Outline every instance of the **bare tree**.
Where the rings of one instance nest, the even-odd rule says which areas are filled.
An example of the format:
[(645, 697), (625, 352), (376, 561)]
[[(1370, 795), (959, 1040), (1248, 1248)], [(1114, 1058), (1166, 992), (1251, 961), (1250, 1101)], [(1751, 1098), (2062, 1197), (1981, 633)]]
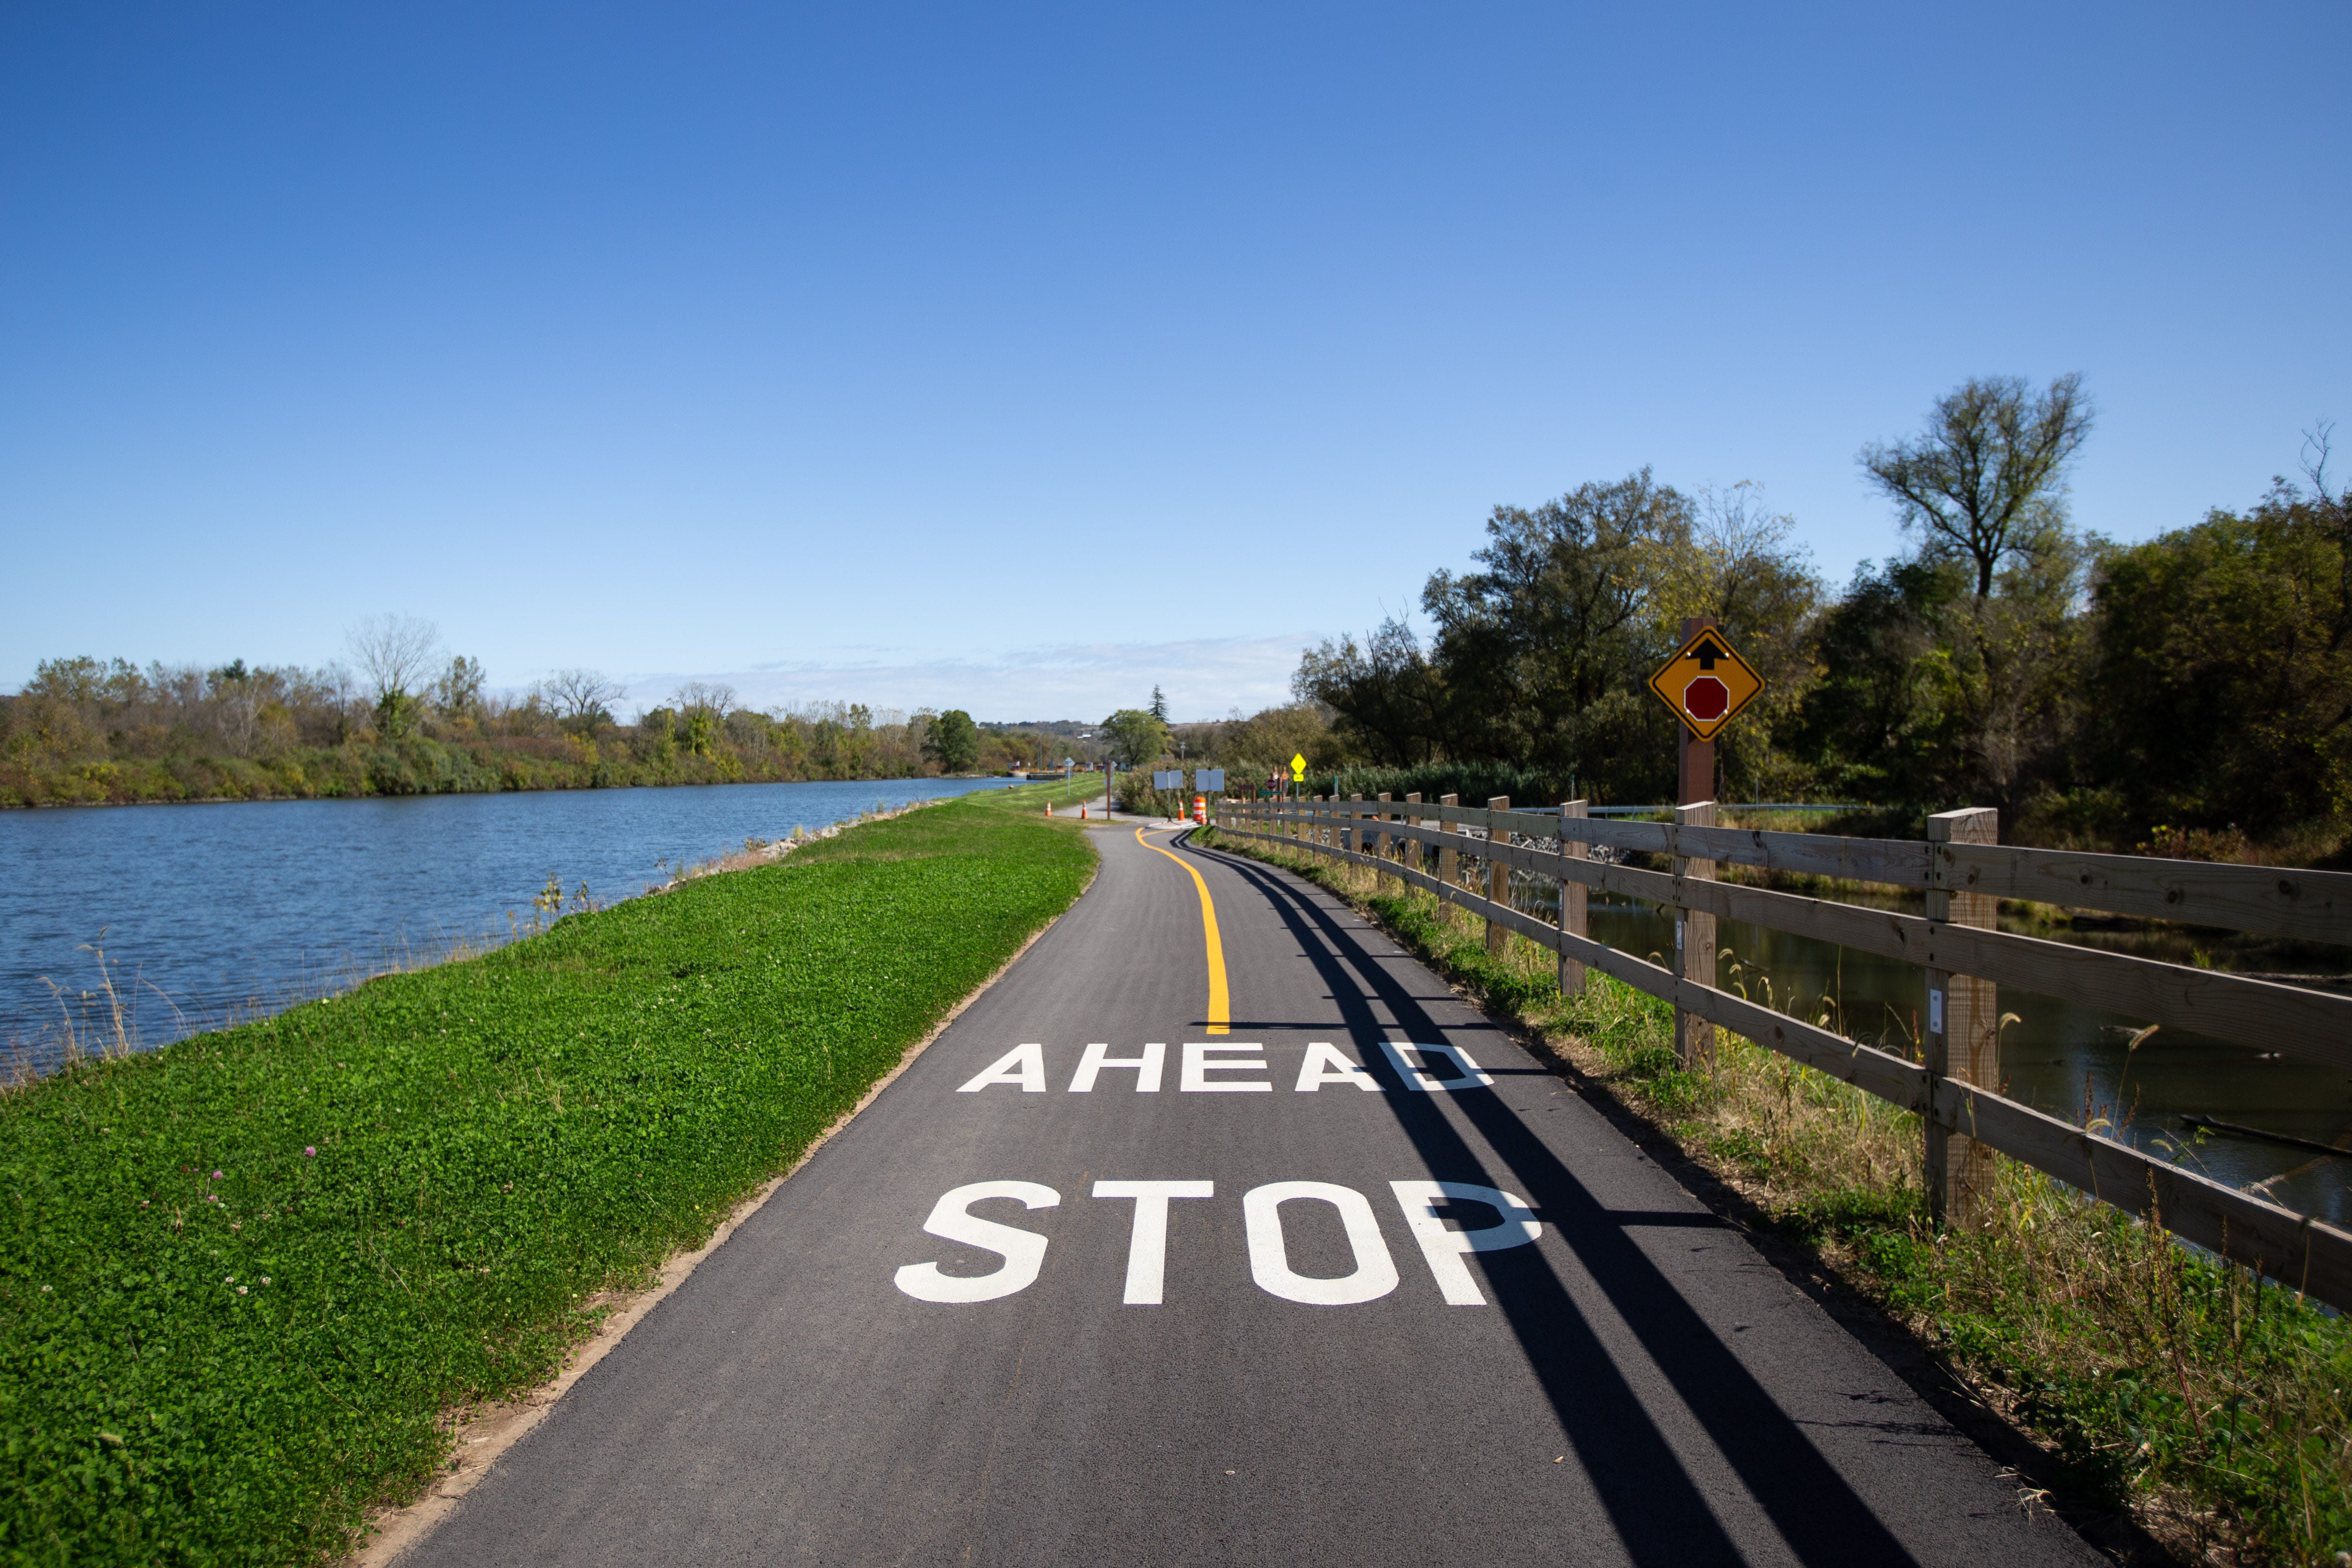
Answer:
[(2095, 411), (2075, 373), (2055, 378), (2045, 393), (2035, 395), (2021, 378), (1974, 378), (1937, 402), (1922, 435), (1890, 445), (1874, 443), (1863, 448), (1858, 460), (1875, 485), (1897, 503), (1905, 528), (1918, 527), (1931, 544), (1966, 557), (1976, 568), (1978, 599), (1989, 597), (1997, 568), (2007, 557), (2038, 558), (2063, 527), (2065, 469), (2089, 434)]
[(626, 687), (594, 671), (570, 667), (557, 672), (541, 683), (541, 690), (560, 718), (574, 726), (584, 727), (612, 719), (611, 706), (626, 696)]
[(362, 702), (360, 680), (347, 666), (339, 661), (331, 663), (317, 673), (315, 679), (333, 715), (332, 743), (339, 746), (350, 738), (354, 727), (355, 711)]
[(347, 646), (379, 709), (398, 706), (425, 685), (439, 653), (439, 635), (434, 623), (406, 615), (389, 614), (362, 621), (347, 633)]
[(697, 681), (682, 685), (673, 695), (672, 702), (680, 713), (705, 713), (722, 717), (736, 706), (739, 694), (729, 685)]
[(2327, 470), (2332, 453), (2335, 421), (2320, 418), (2311, 429), (2304, 432), (2300, 469), (2313, 488), (2314, 498), (2320, 507), (2331, 517), (2340, 533), (2352, 518), (2352, 484), (2338, 489), (2332, 488)]

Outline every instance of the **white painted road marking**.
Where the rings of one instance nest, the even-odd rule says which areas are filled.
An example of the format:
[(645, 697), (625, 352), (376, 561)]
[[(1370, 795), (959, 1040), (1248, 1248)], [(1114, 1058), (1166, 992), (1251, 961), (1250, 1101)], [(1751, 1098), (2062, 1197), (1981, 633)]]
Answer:
[[(1379, 1041), (1381, 1049), (1406, 1088), (1417, 1092), (1450, 1092), (1492, 1087), (1494, 1080), (1463, 1050), (1454, 1045)], [(1268, 1071), (1270, 1063), (1261, 1061), (1220, 1061), (1221, 1056), (1263, 1053), (1264, 1045), (1240, 1042), (1189, 1042), (1183, 1045), (1179, 1086), (1180, 1092), (1270, 1092), (1272, 1082), (1234, 1081), (1211, 1074)], [(1108, 1043), (1087, 1043), (1066, 1092), (1093, 1093), (1104, 1071), (1134, 1071), (1136, 1092), (1157, 1093), (1163, 1085), (1167, 1049), (1165, 1042), (1144, 1042), (1135, 1057), (1113, 1057)], [(1348, 1083), (1366, 1092), (1383, 1092), (1385, 1087), (1359, 1062), (1328, 1041), (1309, 1041), (1293, 1090), (1313, 1093), (1328, 1083)], [(976, 1093), (998, 1084), (1030, 1093), (1047, 1092), (1044, 1045), (1030, 1041), (1017, 1046), (959, 1087), (958, 1093)], [(1453, 1075), (1441, 1078), (1432, 1071), (1432, 1058), (1444, 1059)]]
[(1046, 1092), (1042, 1044), (1033, 1042), (1020, 1045), (961, 1086), (958, 1092), (977, 1092), (993, 1083), (1015, 1084), (1025, 1092)]
[[(1354, 1189), (1325, 1182), (1290, 1181), (1259, 1186), (1244, 1196), (1244, 1209), (1252, 1277), (1261, 1288), (1282, 1299), (1312, 1305), (1351, 1305), (1385, 1296), (1397, 1286), (1400, 1278), (1369, 1201)], [(1357, 1266), (1347, 1275), (1328, 1279), (1300, 1275), (1290, 1269), (1278, 1206), (1289, 1200), (1318, 1200), (1337, 1207)]]
[(1138, 1073), (1135, 1087), (1138, 1092), (1158, 1092), (1160, 1087), (1166, 1048), (1165, 1042), (1148, 1042), (1141, 1047), (1141, 1055), (1132, 1058), (1109, 1058), (1108, 1044), (1091, 1043), (1087, 1046), (1076, 1073), (1067, 1088), (1070, 1092), (1091, 1092), (1099, 1071), (1107, 1068), (1133, 1068)]
[[(1384, 1040), (1381, 1042), (1382, 1050), (1410, 1089), (1423, 1092), (1451, 1092), (1478, 1087), (1491, 1087), (1493, 1082), (1461, 1048), (1442, 1044), (1403, 1044)], [(1458, 1076), (1441, 1081), (1406, 1059), (1406, 1051), (1445, 1056), (1456, 1066)]]
[[(1258, 1286), (1281, 1299), (1318, 1306), (1355, 1304), (1385, 1297), (1399, 1285), (1399, 1273), (1369, 1198), (1351, 1187), (1311, 1180), (1265, 1184), (1244, 1194), (1243, 1206), (1251, 1275)], [(1543, 1226), (1524, 1198), (1488, 1186), (1415, 1178), (1388, 1184), (1446, 1304), (1471, 1306), (1489, 1304), (1464, 1260), (1465, 1255), (1528, 1245), (1543, 1236)], [(893, 1277), (900, 1291), (921, 1301), (947, 1303), (982, 1302), (1014, 1294), (1037, 1280), (1048, 1248), (1047, 1237), (971, 1215), (970, 1205), (986, 1198), (1014, 1198), (1033, 1209), (1059, 1206), (1059, 1193), (1038, 1183), (999, 1180), (961, 1185), (940, 1197), (922, 1228), (928, 1233), (997, 1253), (1007, 1260), (1002, 1268), (982, 1277), (943, 1275), (936, 1261), (902, 1266)], [(1092, 1197), (1135, 1202), (1122, 1301), (1124, 1304), (1163, 1304), (1171, 1200), (1213, 1197), (1211, 1180), (1101, 1180), (1093, 1184)], [(1337, 1211), (1355, 1260), (1351, 1272), (1335, 1279), (1303, 1275), (1290, 1268), (1280, 1205), (1302, 1199), (1329, 1203)], [(1434, 1209), (1448, 1201), (1471, 1201), (1494, 1208), (1498, 1218), (1492, 1226), (1454, 1230)]]
[(1136, 1203), (1123, 1298), (1124, 1304), (1162, 1304), (1170, 1199), (1177, 1198), (1208, 1198), (1214, 1193), (1211, 1181), (1127, 1181), (1097, 1180), (1092, 1190), (1096, 1198), (1133, 1198)]
[[(1411, 1228), (1448, 1305), (1483, 1306), (1488, 1304), (1462, 1258), (1469, 1252), (1496, 1250), (1530, 1244), (1542, 1236), (1542, 1227), (1524, 1199), (1489, 1186), (1463, 1183), (1420, 1180), (1390, 1182)], [(1470, 1200), (1494, 1207), (1500, 1218), (1495, 1225), (1475, 1229), (1451, 1230), (1434, 1211), (1436, 1204), (1446, 1199)]]
[(1219, 1062), (1209, 1060), (1213, 1054), (1262, 1052), (1263, 1045), (1252, 1043), (1189, 1043), (1184, 1044), (1180, 1090), (1186, 1092), (1271, 1092), (1272, 1083), (1265, 1082), (1211, 1081), (1206, 1075), (1213, 1071), (1266, 1071), (1265, 1061)]
[(1294, 1088), (1297, 1092), (1315, 1092), (1326, 1082), (1352, 1083), (1360, 1090), (1378, 1092), (1384, 1092), (1381, 1085), (1359, 1064), (1351, 1061), (1328, 1042), (1309, 1042)]
[(1026, 1181), (985, 1181), (955, 1187), (940, 1198), (922, 1228), (932, 1235), (998, 1253), (1007, 1260), (1001, 1270), (976, 1278), (942, 1275), (936, 1261), (906, 1266), (897, 1271), (894, 1281), (904, 1293), (927, 1301), (955, 1303), (984, 1301), (1016, 1293), (1036, 1280), (1047, 1248), (1046, 1237), (969, 1214), (969, 1205), (982, 1198), (1014, 1198), (1032, 1210), (1058, 1206), (1061, 1197), (1053, 1188)]

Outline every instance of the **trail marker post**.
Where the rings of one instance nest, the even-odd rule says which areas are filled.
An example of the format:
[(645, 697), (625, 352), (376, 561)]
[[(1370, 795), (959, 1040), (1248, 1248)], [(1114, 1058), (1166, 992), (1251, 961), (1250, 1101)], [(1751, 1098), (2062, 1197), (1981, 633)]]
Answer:
[[(1679, 884), (1688, 881), (1714, 881), (1716, 869), (1715, 860), (1675, 853), (1671, 860), (1672, 873), (1676, 880), (1675, 972), (1678, 977), (1709, 988), (1716, 986), (1717, 944), (1715, 914), (1688, 908)], [(1685, 1069), (1713, 1071), (1715, 1063), (1715, 1026), (1709, 1019), (1678, 1007), (1675, 1012), (1677, 1056)], [(1674, 817), (1678, 829), (1683, 826), (1711, 827), (1716, 825), (1716, 802), (1708, 800), (1678, 807)]]

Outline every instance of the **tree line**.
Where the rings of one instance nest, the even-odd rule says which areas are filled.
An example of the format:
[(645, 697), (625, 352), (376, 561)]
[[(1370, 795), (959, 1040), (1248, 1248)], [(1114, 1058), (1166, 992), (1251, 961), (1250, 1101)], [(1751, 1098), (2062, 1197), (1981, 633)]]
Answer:
[(1034, 729), (980, 727), (965, 711), (905, 713), (845, 702), (753, 710), (725, 685), (688, 683), (625, 724), (615, 713), (627, 689), (593, 670), (566, 669), (520, 693), (490, 690), (478, 660), (446, 653), (429, 622), (389, 615), (353, 628), (346, 659), (320, 666), (177, 666), (79, 656), (43, 661), (19, 693), (0, 696), (0, 804), (284, 798), (716, 782), (878, 779), (1000, 771), (1045, 761), (1057, 737)]
[(1288, 706), (1196, 728), (1194, 755), (1264, 774), (1300, 752), (1323, 788), (1408, 789), (1647, 805), (1673, 799), (1676, 723), (1643, 684), (1679, 643), (1685, 617), (1711, 616), (1769, 682), (1764, 695), (1718, 737), (1719, 799), (1857, 802), (1856, 826), (1916, 834), (1926, 813), (1970, 804), (1999, 807), (2011, 841), (2325, 863), (2352, 848), (2352, 489), (2329, 476), (2330, 426), (2306, 432), (2298, 482), (2281, 478), (2253, 502), (2130, 546), (2077, 529), (2068, 513), (2067, 473), (2093, 429), (2094, 411), (2075, 376), (2036, 388), (2014, 378), (1975, 379), (1938, 401), (1917, 433), (1857, 455), (1864, 479), (1889, 503), (1899, 548), (1834, 590), (1815, 572), (1790, 517), (1770, 508), (1754, 485), (1683, 492), (1646, 470), (1581, 485), (1538, 506), (1495, 507), (1471, 571), (1432, 573), (1419, 596), (1427, 635), (1400, 617), (1304, 651)]

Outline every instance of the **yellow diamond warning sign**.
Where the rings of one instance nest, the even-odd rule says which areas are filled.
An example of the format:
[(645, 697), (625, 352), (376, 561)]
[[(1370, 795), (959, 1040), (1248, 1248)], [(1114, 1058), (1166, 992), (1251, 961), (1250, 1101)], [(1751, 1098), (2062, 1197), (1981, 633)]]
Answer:
[(1705, 627), (1689, 639), (1650, 679), (1649, 686), (1700, 740), (1709, 740), (1764, 688), (1764, 681), (1716, 629)]

